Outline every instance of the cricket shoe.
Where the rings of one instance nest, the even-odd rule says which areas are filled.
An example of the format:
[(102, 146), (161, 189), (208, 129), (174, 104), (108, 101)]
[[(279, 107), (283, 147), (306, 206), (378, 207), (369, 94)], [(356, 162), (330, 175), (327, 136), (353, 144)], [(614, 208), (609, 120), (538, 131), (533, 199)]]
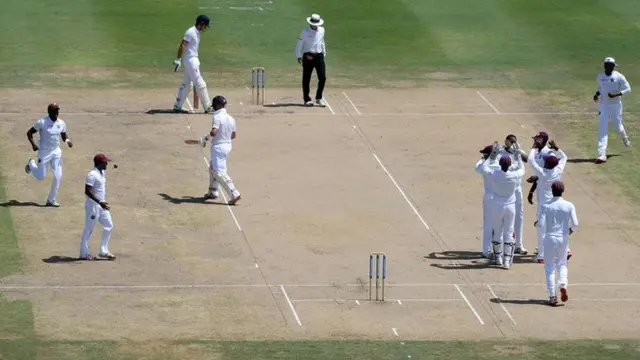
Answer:
[(567, 302), (569, 298), (568, 295), (566, 287), (562, 287), (560, 288), (561, 294), (561, 301), (563, 302)]
[(87, 255), (81, 256), (80, 255), (79, 260), (89, 261), (96, 260), (96, 259), (93, 255), (89, 254), (85, 254)]
[(542, 264), (544, 264), (544, 259), (542, 258), (536, 258), (536, 262)]
[(521, 248), (516, 248), (514, 252), (515, 254), (526, 255), (528, 254), (528, 250), (523, 247), (519, 247)]
[(190, 112), (190, 111), (182, 107), (174, 106), (173, 108), (173, 112), (178, 113), (185, 114), (189, 114)]
[(217, 199), (219, 195), (217, 192), (208, 192), (203, 196), (204, 200)]
[(595, 161), (596, 164), (601, 164), (606, 162), (607, 161), (607, 157), (605, 156), (598, 156)]
[(241, 199), (241, 195), (239, 193), (238, 195), (231, 199), (228, 203), (228, 205), (234, 205)]
[(499, 266), (503, 266), (503, 257), (501, 256), (496, 256), (494, 262), (495, 260), (495, 265)]
[(316, 99), (316, 104), (321, 107), (326, 107), (326, 102), (322, 99)]
[(312, 107), (313, 106), (313, 102), (311, 101), (307, 101), (303, 104), (308, 107)]
[(60, 204), (55, 200), (51, 201), (47, 201), (46, 204), (47, 207), (60, 207)]
[(551, 296), (548, 301), (548, 305), (553, 307), (558, 306), (558, 300), (556, 296)]
[(115, 260), (116, 258), (116, 256), (108, 252), (106, 253), (101, 253), (97, 256), (108, 260)]
[(28, 163), (24, 166), (26, 167), (24, 168), (26, 173), (29, 174), (31, 173), (31, 170), (30, 163), (35, 160), (31, 159), (29, 159)]
[(503, 263), (503, 269), (507, 270), (511, 268), (512, 264), (512, 260), (510, 259), (505, 259)]
[(629, 147), (631, 146), (631, 143), (628, 137), (625, 137), (624, 136), (623, 141), (624, 146)]
[(487, 259), (492, 260), (494, 258), (493, 253), (489, 252), (486, 252), (482, 253), (481, 257)]

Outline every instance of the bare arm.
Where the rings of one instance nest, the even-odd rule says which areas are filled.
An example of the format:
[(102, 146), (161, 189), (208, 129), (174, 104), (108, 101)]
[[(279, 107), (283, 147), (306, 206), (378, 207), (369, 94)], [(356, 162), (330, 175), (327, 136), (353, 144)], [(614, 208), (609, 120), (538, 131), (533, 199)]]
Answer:
[(184, 49), (188, 43), (188, 41), (184, 40), (183, 39), (179, 46), (177, 54), (177, 58), (182, 58), (184, 50)]
[(236, 137), (236, 131), (233, 131), (231, 137), (231, 139), (235, 139)]
[(39, 149), (37, 145), (35, 143), (33, 137), (34, 134), (38, 132), (34, 127), (31, 127), (27, 132), (27, 137), (34, 151), (36, 151)]
[(61, 139), (62, 137), (63, 142), (67, 143), (67, 144), (70, 148), (73, 147), (73, 143), (71, 142), (69, 137), (68, 136), (66, 132), (62, 132), (61, 135)]
[(93, 188), (91, 185), (85, 184), (85, 195), (100, 205), (103, 209), (108, 210), (111, 208), (107, 202), (98, 200), (93, 193)]

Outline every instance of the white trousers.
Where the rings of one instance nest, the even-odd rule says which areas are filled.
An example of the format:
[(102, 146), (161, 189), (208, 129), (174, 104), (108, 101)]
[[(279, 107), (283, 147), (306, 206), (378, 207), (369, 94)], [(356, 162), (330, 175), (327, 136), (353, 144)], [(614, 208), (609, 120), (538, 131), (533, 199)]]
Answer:
[(556, 296), (556, 284), (554, 276), (556, 271), (558, 272), (558, 283), (562, 285), (568, 285), (568, 262), (567, 258), (568, 248), (568, 238), (561, 236), (551, 236), (547, 235), (544, 239), (545, 254), (545, 264), (544, 262), (547, 289), (550, 297), (552, 296)]
[[(627, 136), (623, 123), (622, 114), (622, 103), (614, 104), (600, 104), (599, 106), (599, 124), (598, 147), (598, 156), (606, 156), (607, 152), (609, 123), (613, 123), (614, 128), (624, 140)], [(607, 96), (606, 94), (602, 96)]]
[(96, 223), (98, 222), (103, 226), (102, 239), (99, 254), (105, 254), (109, 253), (108, 247), (113, 228), (113, 224), (110, 211), (102, 209), (102, 207), (91, 200), (85, 200), (85, 226), (82, 235), (80, 250), (80, 258), (84, 258), (90, 253), (89, 248), (89, 241)]
[(227, 172), (227, 160), (231, 151), (232, 147), (231, 143), (224, 143), (211, 146), (211, 157), (209, 169), (210, 175), (209, 193), (213, 194), (217, 196), (218, 192), (218, 186), (222, 186), (226, 193), (232, 198), (239, 196), (239, 192), (235, 187), (233, 181)]
[(493, 251), (496, 257), (500, 257), (504, 256), (508, 260), (512, 257), (515, 249), (515, 244), (513, 236), (516, 207), (515, 202), (509, 203), (504, 203), (494, 200), (493, 205), (492, 223), (493, 233), (492, 241), (493, 247)]
[(51, 202), (55, 201), (60, 185), (62, 176), (62, 155), (61, 151), (54, 151), (56, 152), (43, 153), (45, 154), (39, 152), (37, 161), (30, 161), (28, 165), (31, 173), (36, 179), (40, 181), (44, 180), (47, 174), (48, 167), (51, 166), (53, 173), (53, 180), (47, 201)]
[(188, 98), (190, 92), (193, 86), (205, 110), (211, 106), (211, 101), (209, 97), (206, 83), (203, 78), (200, 71), (200, 60), (196, 57), (190, 57), (185, 59), (184, 60), (184, 75), (183, 82), (178, 90), (176, 100), (174, 104), (175, 107), (182, 107), (184, 103)]
[(482, 246), (482, 253), (487, 254), (491, 252), (491, 245), (493, 229), (493, 219), (491, 213), (493, 205), (492, 202), (492, 195), (484, 193), (482, 202), (483, 206), (483, 223)]
[(522, 240), (524, 224), (524, 206), (522, 188), (520, 187), (516, 189), (515, 196), (516, 194), (515, 213), (514, 228), (515, 244), (516, 248), (523, 248), (523, 242)]

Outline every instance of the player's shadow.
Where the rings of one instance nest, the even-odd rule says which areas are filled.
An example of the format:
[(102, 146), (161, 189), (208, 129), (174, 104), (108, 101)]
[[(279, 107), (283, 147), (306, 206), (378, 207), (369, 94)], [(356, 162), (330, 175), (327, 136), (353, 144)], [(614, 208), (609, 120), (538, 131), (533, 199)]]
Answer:
[(146, 114), (152, 114), (150, 115), (157, 114), (165, 114), (184, 115), (192, 115), (196, 113), (182, 113), (176, 112), (172, 109), (151, 109), (147, 111), (146, 110)]
[(269, 108), (274, 108), (293, 107), (306, 107), (304, 104), (300, 103), (277, 103), (273, 104), (267, 104), (263, 105), (264, 107)]
[[(547, 300), (535, 299), (520, 299), (514, 300), (494, 298), (492, 298), (489, 300), (493, 303), (497, 303), (521, 305), (539, 305), (550, 306)], [(559, 304), (555, 306), (564, 306), (564, 304)]]
[(192, 204), (215, 205), (228, 205), (224, 202), (216, 202), (220, 200), (224, 201), (225, 200), (221, 197), (213, 201), (207, 200), (203, 197), (184, 196), (179, 198), (171, 196), (165, 193), (159, 193), (158, 195), (168, 202), (172, 204)]
[[(481, 262), (487, 262), (490, 260), (482, 258), (482, 252), (466, 251), (444, 251), (442, 252), (433, 252), (424, 257), (425, 259), (440, 260), (472, 260), (471, 264), (461, 264), (457, 265), (456, 269), (470, 269), (491, 267), (493, 265), (482, 266)], [(535, 259), (535, 255), (530, 254), (524, 255), (515, 254), (513, 258), (513, 264), (526, 263), (533, 263)], [(436, 264), (432, 264), (432, 266), (441, 267)], [(450, 266), (446, 265), (441, 268), (447, 268)]]
[(9, 201), (1, 203), (0, 202), (0, 207), (45, 207), (45, 205), (44, 204), (40, 204), (33, 202), (23, 202), (16, 200), (9, 200)]
[(51, 264), (57, 264), (72, 263), (88, 261), (112, 261), (112, 260), (104, 258), (96, 257), (95, 259), (91, 260), (82, 260), (77, 257), (74, 257), (64, 256), (55, 255), (48, 258), (46, 258), (42, 259), (43, 262)]
[[(595, 163), (596, 159), (597, 158), (573, 158), (566, 161), (569, 163), (579, 164), (586, 163)], [(611, 159), (611, 158), (620, 156), (620, 154), (610, 154), (608, 155), (607, 156), (607, 160)]]

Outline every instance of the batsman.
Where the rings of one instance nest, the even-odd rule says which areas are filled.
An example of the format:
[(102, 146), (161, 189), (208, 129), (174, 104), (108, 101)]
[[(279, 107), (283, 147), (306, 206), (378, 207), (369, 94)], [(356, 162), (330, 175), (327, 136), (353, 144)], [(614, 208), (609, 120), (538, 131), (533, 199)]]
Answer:
[(235, 205), (241, 196), (227, 172), (227, 160), (232, 148), (232, 140), (236, 138), (236, 123), (234, 118), (227, 113), (226, 107), (227, 101), (225, 97), (218, 95), (212, 99), (213, 115), (212, 127), (210, 133), (199, 139), (199, 144), (204, 147), (209, 140), (211, 140), (211, 157), (209, 163), (209, 169), (210, 179), (208, 192), (204, 196), (205, 200), (210, 199), (216, 199), (219, 195), (218, 185), (220, 185), (230, 197), (228, 205)]
[(206, 83), (204, 80), (200, 71), (200, 63), (198, 55), (200, 39), (200, 33), (206, 30), (209, 26), (210, 20), (208, 16), (204, 15), (199, 15), (196, 20), (195, 25), (186, 30), (184, 34), (183, 39), (178, 49), (177, 57), (174, 63), (174, 70), (176, 73), (182, 64), (184, 55), (184, 77), (183, 82), (178, 90), (173, 110), (179, 113), (189, 113), (189, 111), (183, 108), (183, 104), (188, 98), (192, 85), (203, 106), (205, 113), (210, 113), (211, 107)]

